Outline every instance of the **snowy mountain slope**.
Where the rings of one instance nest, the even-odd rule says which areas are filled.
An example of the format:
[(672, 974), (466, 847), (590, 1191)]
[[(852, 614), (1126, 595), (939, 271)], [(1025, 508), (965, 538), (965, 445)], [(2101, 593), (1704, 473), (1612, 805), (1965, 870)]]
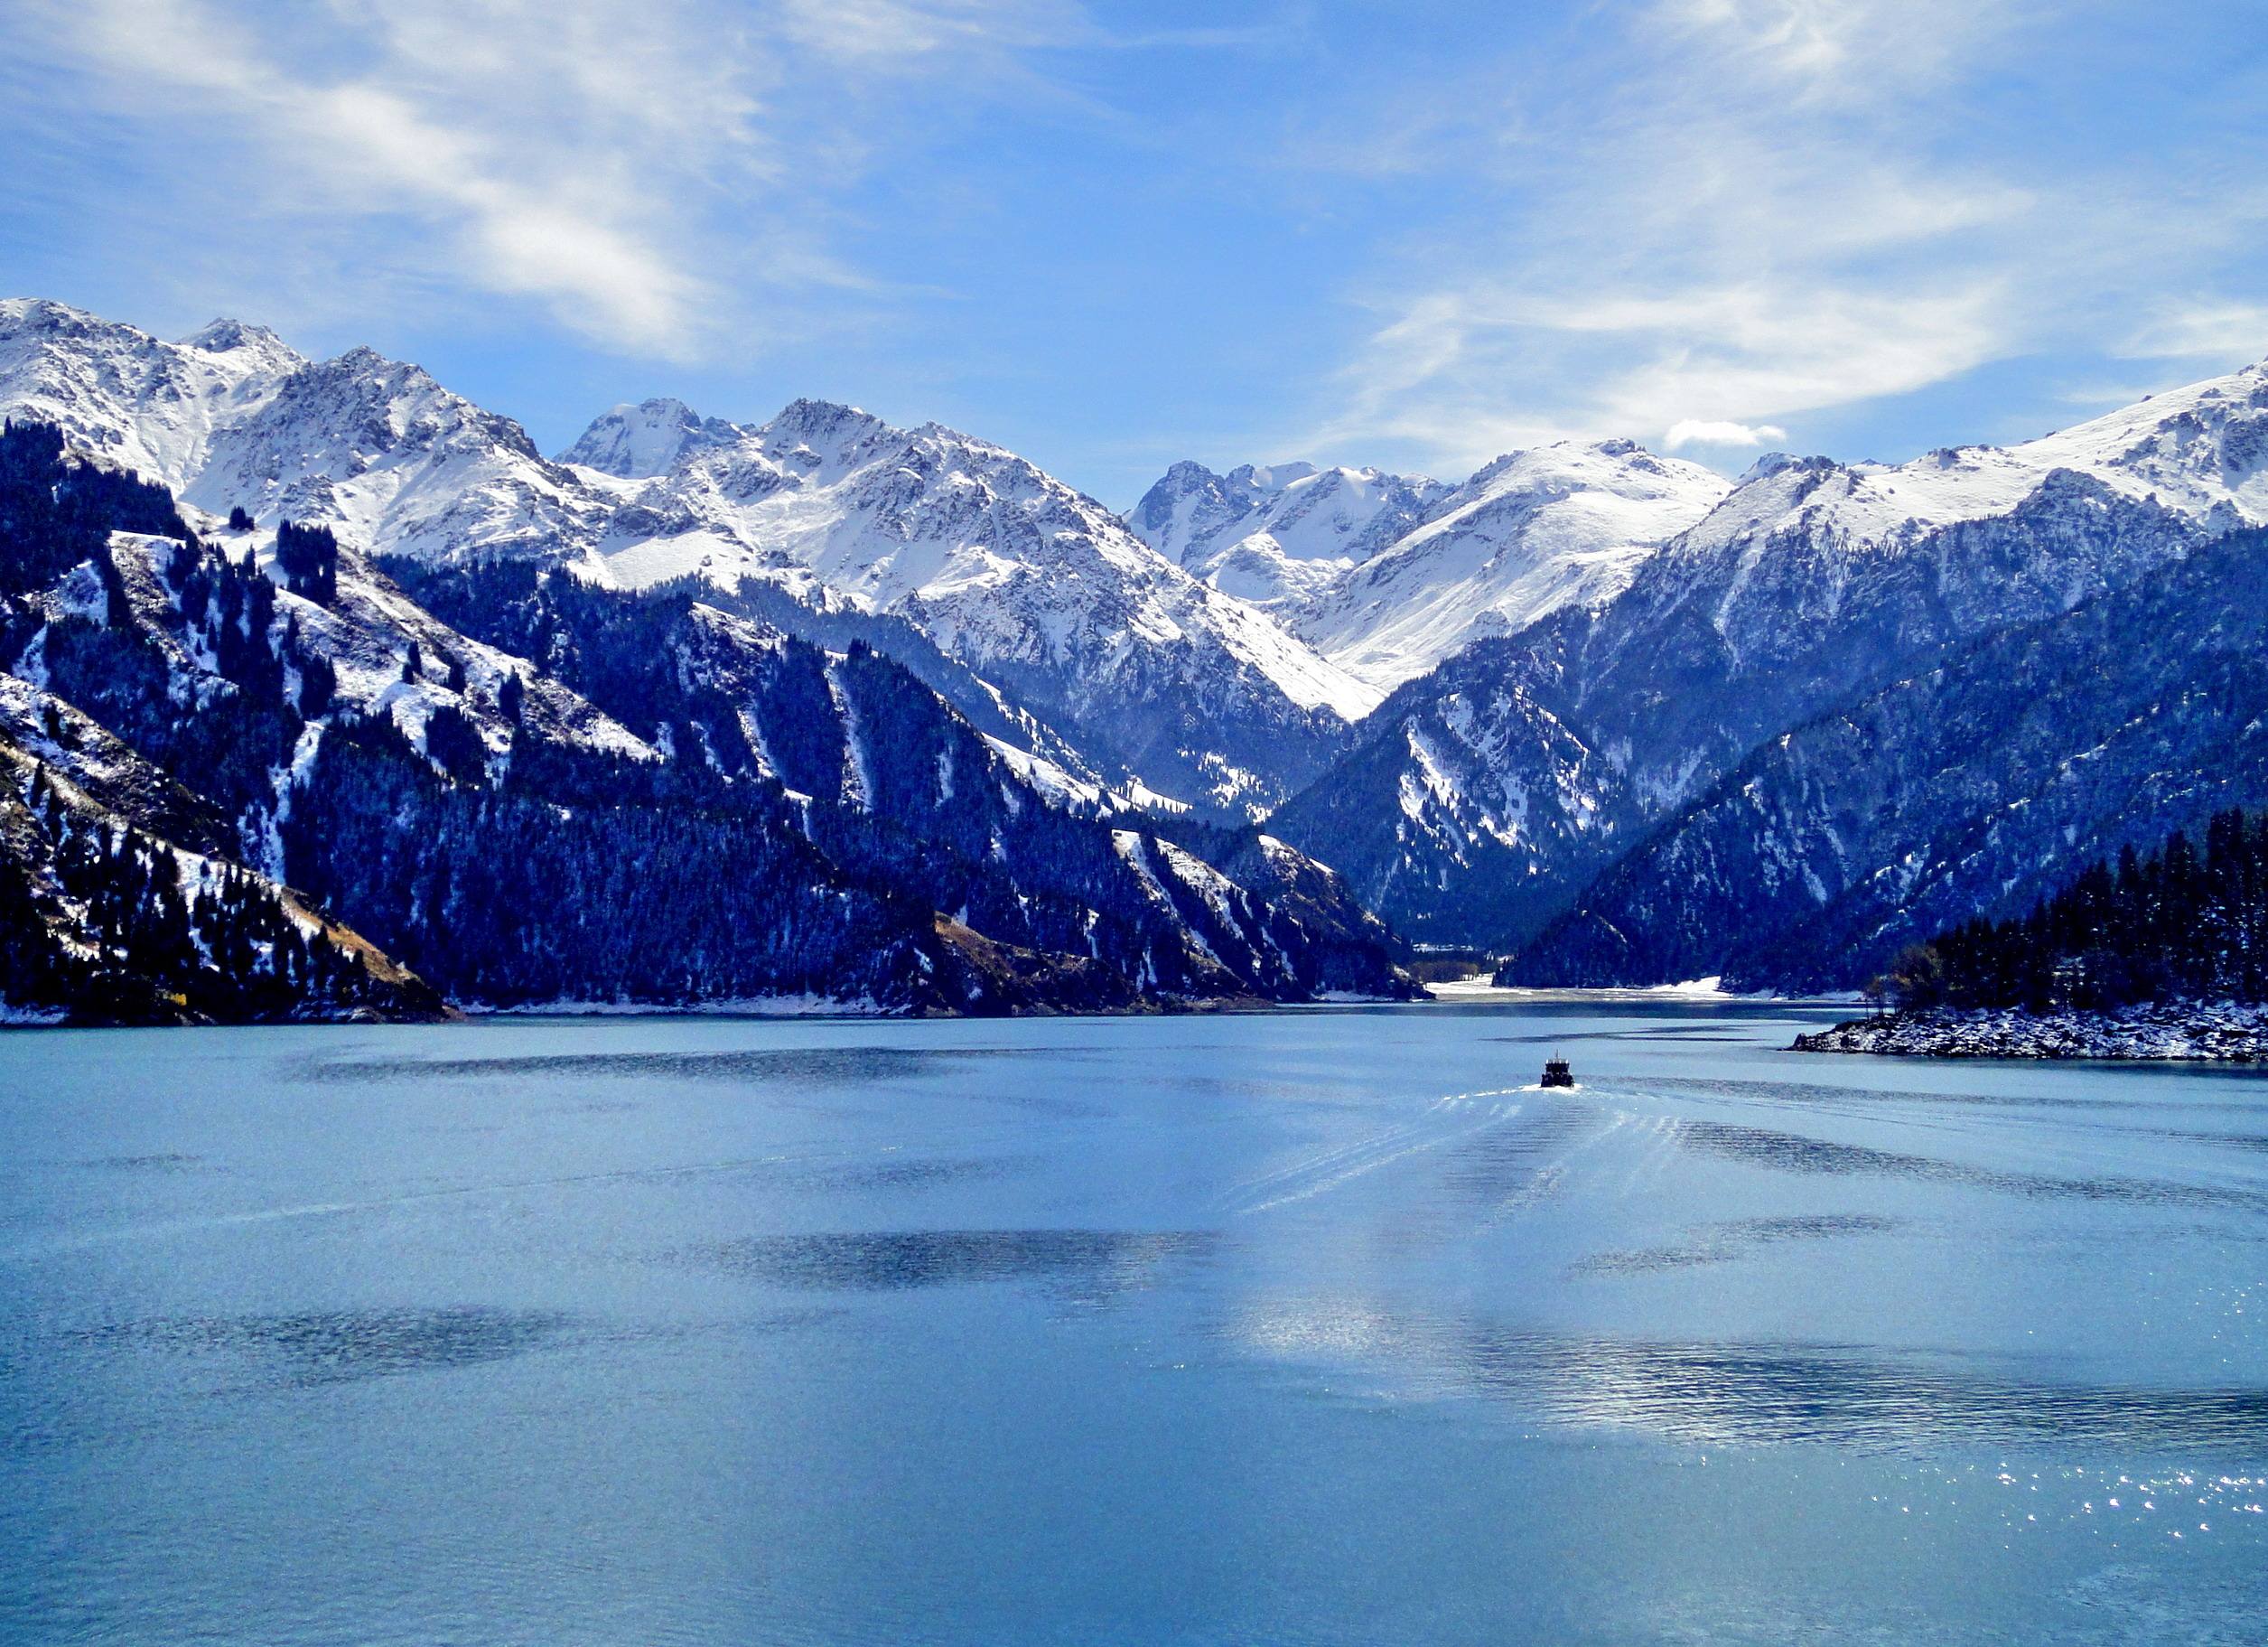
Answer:
[(745, 431), (722, 419), (700, 417), (683, 400), (660, 397), (634, 404), (620, 404), (597, 419), (555, 461), (562, 464), (584, 467), (623, 480), (644, 480), (664, 473), (688, 453), (740, 440)]
[(698, 571), (721, 583), (738, 571), (807, 570), (822, 585), (887, 612), (914, 612), (947, 650), (982, 668), (986, 662), (1061, 663), (1079, 646), (1190, 645), (1227, 651), (1226, 662), (1265, 674), (1299, 707), (1359, 714), (1370, 697), (1265, 622), (1255, 622), (1161, 558), (1095, 503), (1004, 449), (935, 425), (901, 431), (851, 407), (799, 400), (733, 446), (700, 451), (636, 497), (649, 508), (682, 510), (686, 531), (649, 536), (645, 519), (617, 527), (606, 543), (609, 565), (627, 587)]
[(1649, 552), (1703, 518), (1731, 488), (1713, 472), (1619, 441), (1562, 443), (1499, 456), (1458, 487), (1365, 470), (1317, 470), (1308, 463), (1239, 468), (1222, 477), (1193, 463), (1177, 463), (1125, 518), (1138, 534), (1218, 588), (1257, 604), (1332, 663), (1382, 692), (1423, 674), (1479, 638), (1512, 632), (1565, 604), (1597, 606), (1621, 591)]
[(2013, 446), (1941, 448), (1896, 466), (1769, 456), (1677, 547), (1688, 557), (1706, 557), (1735, 547), (1752, 559), (1792, 530), (1853, 555), (1876, 545), (1896, 549), (1943, 527), (2004, 515), (2030, 495), (2058, 469), (2085, 473), (2126, 499), (2151, 499), (2219, 530), (2268, 520), (2268, 361), (2143, 400), (2058, 432)]
[(1583, 445), (1564, 442), (1501, 456), (1433, 504), (1422, 523), (1341, 579), (1327, 594), (1301, 608), (1293, 626), (1324, 655), (1366, 681), (1388, 688), (1418, 676), (1484, 635), (1510, 633), (1564, 605), (1596, 606), (1619, 594), (1653, 549), (1703, 518), (1729, 490), (1721, 477), (1696, 464), (1656, 456), (1625, 439)]
[(0, 302), (0, 411), (58, 425), (76, 445), (164, 484), (184, 501), (221, 518), (241, 506), (265, 527), (283, 518), (325, 522), (359, 550), (443, 559), (530, 556), (585, 564), (610, 503), (566, 470), (544, 460), (518, 425), (446, 390), (421, 370), (359, 348), (330, 362), (308, 362), (264, 329), (222, 320), (176, 343), (40, 299)]
[(936, 425), (901, 431), (852, 407), (800, 400), (735, 441), (686, 452), (667, 473), (617, 489), (618, 507), (601, 547), (611, 578), (633, 588), (695, 576), (731, 591), (744, 580), (772, 583), (811, 600), (823, 592), (917, 625), (938, 647), (1079, 743), (1097, 762), (1134, 772), (1153, 790), (1234, 811), (1265, 807), (1320, 768), (1376, 696), (1250, 604), (1206, 585), (1142, 542), (1105, 510), (1004, 449)]
[[(1595, 613), (1566, 607), (1507, 640), (1485, 641), (1405, 688), (1365, 725), (1363, 747), (1277, 817), (1271, 828), (1349, 873), (1359, 894), (1412, 933), (1510, 946), (1524, 941), (1638, 836), (1700, 793), (1761, 742), (2009, 624), (2049, 619), (2092, 597), (2135, 586), (2258, 508), (2268, 374), (2254, 367), (2020, 448), (1939, 454), (1894, 468), (1773, 458), (1759, 464), (1706, 518), (1641, 561), (1624, 592)], [(1503, 781), (1517, 781), (1527, 806), (1517, 851), (1499, 843)]]
[(75, 444), (176, 489), (201, 471), (212, 436), (257, 411), (290, 374), (307, 363), (267, 330), (220, 320), (178, 343), (166, 343), (130, 326), (111, 323), (64, 304), (39, 299), (0, 299), (0, 407), (17, 419), (32, 418), (58, 425)]
[(1976, 915), (2007, 916), (2124, 845), (2147, 849), (2176, 827), (2196, 830), (2220, 808), (2268, 804), (2268, 534), (2245, 529), (2202, 548), (2129, 588), (2097, 596), (2066, 614), (1999, 632), (1941, 664), (1769, 740), (1606, 874), (1517, 959), (1507, 980), (1622, 984), (1719, 973), (1748, 987), (1855, 987), (1904, 947)]
[(1311, 598), (1417, 523), (1449, 488), (1429, 479), (1343, 467), (1319, 470), (1311, 464), (1242, 465), (1223, 477), (1192, 462), (1175, 464), (1125, 518), (1129, 528), (1161, 554), (1227, 593), (1261, 604)]
[(281, 519), (327, 523), (349, 544), (366, 552), (441, 561), (526, 557), (597, 569), (589, 551), (609, 507), (574, 473), (542, 458), (520, 426), (443, 388), (421, 369), (358, 348), (335, 360), (294, 370), (252, 414), (215, 433), (201, 466), (180, 489), (184, 501), (220, 516), (240, 506), (265, 526)]
[(1358, 899), (1414, 940), (1492, 946), (1536, 928), (1563, 907), (1592, 866), (1608, 859), (1629, 839), (1639, 816), (1620, 768), (1555, 711), (1560, 675), (1512, 653), (1513, 641), (1482, 641), (1398, 691), (1366, 723), (1364, 741), (1324, 779), (1294, 798), (1269, 819), (1268, 829), (1339, 870)]

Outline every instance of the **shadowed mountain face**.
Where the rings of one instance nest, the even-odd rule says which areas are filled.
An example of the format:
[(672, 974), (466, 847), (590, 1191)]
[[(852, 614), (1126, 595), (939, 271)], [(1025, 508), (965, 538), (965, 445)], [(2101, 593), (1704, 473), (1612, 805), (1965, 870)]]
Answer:
[[(163, 484), (111, 489), (108, 518), (15, 541), (7, 665), (191, 790), (206, 838), (262, 875), (355, 901), (377, 939), (486, 1000), (852, 993), (908, 1008), (1301, 995), (1385, 987), (1392, 945), (1363, 906), (1418, 938), (1514, 951), (1524, 981), (1851, 983), (1903, 936), (2035, 896), (2067, 863), (2229, 800), (2252, 779), (2244, 648), (2224, 642), (2254, 570), (2242, 551), (2184, 574), (2268, 519), (2268, 367), (2196, 385), (2018, 447), (1942, 449), (1898, 466), (1767, 456), (1736, 483), (1616, 439), (1507, 454), (1459, 486), (1360, 468), (1175, 466), (1124, 519), (1004, 449), (936, 425), (898, 429), (853, 407), (798, 399), (765, 423), (729, 423), (664, 398), (611, 409), (557, 459), (415, 367), (363, 350), (311, 363), (259, 329), (222, 323), (173, 344), (52, 303), (0, 302), (0, 407), (61, 428), (81, 477), (128, 466)], [(662, 924), (577, 925), (577, 898), (637, 896), (610, 852), (624, 806), (683, 880), (640, 883)], [(374, 798), (438, 823), (420, 839), (387, 824)]]
[(1739, 982), (1797, 988), (1840, 986), (1879, 970), (1900, 949), (1976, 914), (2007, 916), (2123, 847), (2151, 847), (2175, 828), (2199, 837), (2216, 811), (2268, 802), (2268, 533), (2245, 531), (2204, 548), (2130, 589), (2102, 595), (2058, 618), (1999, 632), (1945, 661), (1768, 742), (1586, 892), (1514, 965), (1512, 978), (1613, 982), (1634, 975), (1722, 973)]
[[(1346, 872), (1360, 895), (1412, 935), (1528, 951), (1506, 975), (1527, 982), (1657, 982), (1731, 972), (1752, 983), (1849, 984), (1896, 934), (1898, 908), (1918, 896), (1933, 922), (2043, 890), (2060, 855), (2123, 839), (2151, 809), (2220, 781), (2219, 739), (2241, 727), (2227, 678), (2242, 660), (2215, 628), (2254, 587), (2258, 555), (2240, 529), (2268, 516), (2268, 370), (2255, 369), (2011, 451), (1940, 452), (1896, 469), (1769, 459), (1701, 522), (1646, 559), (1624, 593), (1597, 611), (1563, 610), (1509, 639), (1482, 642), (1401, 689), (1367, 720), (1357, 752), (1274, 817), (1271, 828)], [(2038, 813), (2054, 830), (1993, 819), (2110, 732), (2103, 661), (2139, 647), (2156, 693), (2226, 706), (2230, 718), (2171, 735), (2151, 754), (2131, 738), (2119, 761), (2080, 766)], [(2005, 735), (2055, 744), (2058, 725), (2070, 737), (2055, 753), (2011, 748), (2031, 776), (2015, 783), (1946, 781), (1918, 811), (1887, 762), (1929, 759), (1921, 739), (1940, 735), (1946, 755), (1981, 758)], [(1856, 716), (1855, 747), (1827, 757), (1819, 723)], [(1881, 714), (1904, 715), (1895, 748), (1871, 742)], [(2193, 576), (2180, 568), (2226, 538), (2229, 550)], [(2017, 638), (2070, 616), (2059, 641)], [(2057, 717), (2064, 702), (2089, 704), (2086, 723)], [(1801, 842), (1780, 816), (1792, 809), (1806, 819)], [(1705, 806), (1708, 827), (1672, 821)]]
[(1035, 780), (1038, 759), (981, 732), (909, 672), (856, 640), (835, 653), (677, 592), (631, 595), (507, 558), (444, 572), (402, 561), (423, 602), (327, 531), (191, 526), (168, 493), (75, 454), (50, 426), (23, 425), (0, 436), (1, 750), (16, 772), (0, 797), (5, 896), (18, 906), (0, 999), (34, 1015), (239, 1017), (439, 1011), (439, 991), (472, 1005), (594, 1001), (690, 1006), (781, 997), (908, 1013), (1113, 1009), (1218, 999), (1302, 1000), (1325, 989), (1407, 995), (1394, 940), (1326, 871), (1232, 830), (1215, 856), (1246, 855), (1235, 876), (1140, 824), (1118, 828)]

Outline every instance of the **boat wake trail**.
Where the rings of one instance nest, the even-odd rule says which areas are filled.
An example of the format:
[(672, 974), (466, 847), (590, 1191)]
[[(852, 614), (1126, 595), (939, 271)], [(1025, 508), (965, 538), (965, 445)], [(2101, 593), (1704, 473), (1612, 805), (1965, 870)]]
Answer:
[[(1249, 1216), (1308, 1200), (1395, 1163), (1469, 1139), (1519, 1117), (1525, 1106), (1499, 1101), (1518, 1096), (1522, 1089), (1497, 1089), (1444, 1095), (1429, 1102), (1421, 1118), (1317, 1152), (1233, 1185), (1220, 1199), (1230, 1216)], [(1444, 1126), (1451, 1118), (1471, 1124)]]

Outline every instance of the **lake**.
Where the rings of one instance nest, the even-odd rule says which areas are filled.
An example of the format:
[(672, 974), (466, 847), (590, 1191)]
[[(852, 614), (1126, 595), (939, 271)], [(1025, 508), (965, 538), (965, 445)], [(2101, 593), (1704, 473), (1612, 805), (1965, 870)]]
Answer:
[[(2268, 1083), (2243, 1071), (1872, 1061), (1778, 1051), (1834, 1010), (1638, 1002), (1476, 1002), (1244, 1016), (937, 1023), (612, 1018), (446, 1025), (0, 1034), (0, 1641), (263, 1643), (2258, 1642), (2268, 1577)], [(1577, 1090), (1531, 1089), (1552, 1053), (1573, 1061)]]

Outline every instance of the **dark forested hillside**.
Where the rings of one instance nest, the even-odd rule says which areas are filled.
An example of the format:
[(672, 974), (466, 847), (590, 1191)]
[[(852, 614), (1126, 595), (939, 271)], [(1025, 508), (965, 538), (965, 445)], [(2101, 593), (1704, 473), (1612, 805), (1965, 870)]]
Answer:
[[(1864, 547), (1813, 517), (1813, 495), (1843, 473), (1817, 460), (1788, 466), (1753, 483), (1790, 512), (1784, 523), (1737, 491), (1709, 522), (1649, 557), (1624, 593), (1599, 611), (1565, 609), (1511, 637), (1482, 641), (1398, 691), (1360, 727), (1358, 746), (1333, 772), (1287, 804), (1270, 824), (1289, 840), (1345, 870), (1366, 902), (1414, 937), (1507, 950), (1526, 948), (1619, 861), (1739, 764), (1788, 731), (1938, 664), (2010, 626), (2050, 620), (2085, 601), (2142, 588), (2207, 538), (2194, 519), (2073, 471), (2055, 471), (2003, 515), (1903, 532), (1890, 546)], [(1628, 981), (1655, 982), (1724, 969), (1661, 973), (1642, 963)], [(1626, 981), (1584, 976), (1553, 982)]]
[(2114, 863), (2100, 860), (2022, 916), (1999, 921), (1974, 919), (1899, 955), (1880, 988), (1902, 1007), (2021, 1006), (2035, 1010), (2068, 1006), (2098, 1011), (2164, 999), (2268, 1002), (2268, 816), (2230, 809), (2212, 817), (2199, 846), (2179, 830), (2146, 856), (2128, 847)]
[(1857, 987), (1904, 947), (1978, 914), (2004, 919), (2123, 847), (2147, 850), (2178, 827), (2199, 834), (2216, 810), (2268, 801), (2268, 532), (2242, 530), (2195, 549), (2132, 588), (2102, 594), (2064, 614), (1993, 633), (1933, 666), (1773, 737), (1627, 855), (1513, 959), (1508, 981), (1570, 985), (1641, 983), (1720, 974), (1735, 986), (1793, 990)]
[[(453, 998), (480, 1006), (599, 1001), (680, 1007), (792, 997), (909, 1012), (1091, 1009), (1227, 999), (1299, 1000), (1327, 991), (1408, 994), (1395, 940), (1320, 866), (1244, 856), (1240, 880), (1133, 821), (1116, 828), (1058, 804), (965, 717), (897, 663), (859, 642), (832, 652), (671, 589), (629, 594), (509, 561), (422, 575), (413, 596), (314, 521), (257, 530), (244, 511), (193, 530), (164, 491), (81, 459), (36, 425), (0, 435), (0, 653), (14, 716), (38, 745), (16, 783), (8, 862), (67, 950), (133, 955), (157, 997), (191, 997), (188, 1014), (237, 1018), (372, 1008), (308, 924), (331, 911), (376, 944)], [(51, 957), (36, 966), (12, 949), (0, 1001), (41, 1011), (89, 994), (89, 971)], [(96, 794), (122, 784), (145, 817), (98, 840)], [(87, 802), (66, 818), (49, 763)], [(193, 847), (209, 869), (177, 873), (170, 851)]]

